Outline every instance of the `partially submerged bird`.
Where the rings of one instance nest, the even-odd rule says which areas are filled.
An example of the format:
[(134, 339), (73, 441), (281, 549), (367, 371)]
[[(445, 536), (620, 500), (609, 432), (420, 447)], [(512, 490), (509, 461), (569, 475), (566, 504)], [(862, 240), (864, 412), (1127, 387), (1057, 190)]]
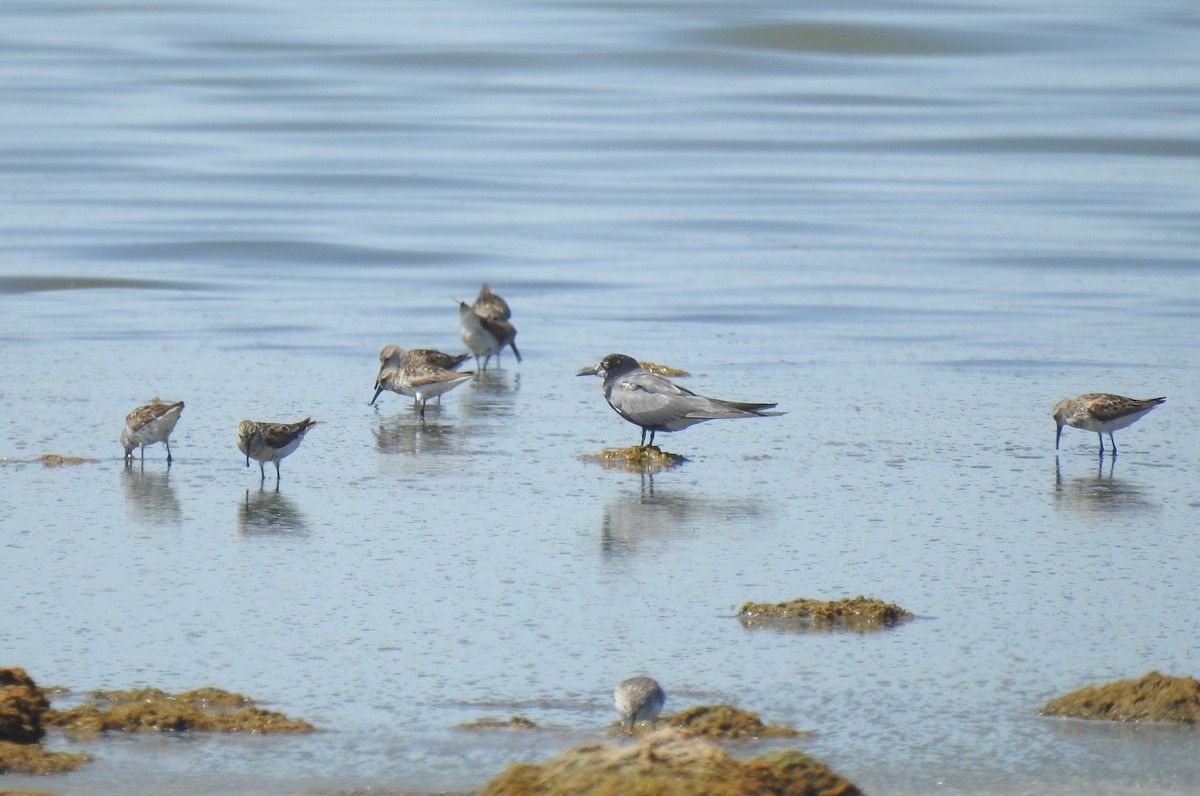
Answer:
[(244, 420), (239, 423), (237, 430), (237, 447), (246, 457), (246, 466), (249, 467), (251, 458), (259, 461), (261, 480), (265, 480), (265, 463), (269, 461), (274, 463), (278, 481), (280, 477), (279, 462), (298, 448), (306, 433), (317, 422), (308, 417), (303, 420), (289, 424)]
[(125, 417), (125, 425), (119, 437), (125, 451), (125, 461), (131, 464), (133, 448), (139, 448), (142, 460), (144, 461), (144, 447), (161, 441), (166, 445), (168, 465), (173, 461), (169, 445), (169, 437), (176, 425), (184, 406), (184, 402), (163, 403), (156, 396), (151, 403), (134, 409)]
[(659, 684), (651, 677), (639, 676), (624, 680), (615, 687), (614, 694), (614, 704), (622, 716), (622, 723), (632, 735), (634, 725), (640, 722), (647, 721), (654, 725), (665, 703), (665, 695)]
[(619, 415), (642, 429), (641, 446), (646, 445), (646, 433), (650, 432), (650, 445), (654, 444), (655, 432), (673, 432), (707, 420), (775, 416), (784, 413), (765, 411), (775, 407), (777, 403), (757, 403), (728, 401), (700, 396), (640, 366), (634, 358), (621, 354), (610, 354), (595, 365), (580, 370), (577, 375), (596, 375), (604, 380), (603, 389), (607, 401)]
[(1062, 429), (1066, 425), (1098, 433), (1100, 447), (1100, 455), (1104, 453), (1103, 436), (1106, 432), (1110, 439), (1113, 457), (1118, 454), (1112, 432), (1129, 426), (1166, 401), (1165, 397), (1135, 399), (1113, 394), (1101, 393), (1085, 393), (1073, 398), (1062, 399), (1053, 407), (1052, 414), (1057, 424), (1056, 451), (1059, 447)]
[[(481, 316), (471, 306), (459, 301), (459, 329), (461, 338), (474, 355), (479, 369), (485, 370), (491, 357), (498, 354), (506, 346), (511, 347), (518, 362), (522, 361), (521, 356), (515, 344), (516, 329), (509, 321), (501, 318), (489, 318)], [(482, 365), (478, 364), (480, 357), (483, 357)]]
[(415, 403), (419, 408), (420, 417), (424, 418), (426, 401), (430, 398), (438, 396), (471, 379), (475, 373), (470, 371), (458, 372), (419, 362), (410, 362), (406, 364), (389, 366), (385, 365), (378, 376), (373, 397), (369, 403), (373, 405), (384, 389), (414, 398)]
[(449, 354), (433, 349), (404, 349), (395, 344), (388, 344), (383, 347), (380, 352), (381, 371), (388, 366), (398, 366), (410, 363), (424, 363), (448, 370), (455, 370), (467, 360), (471, 358), (472, 354)]

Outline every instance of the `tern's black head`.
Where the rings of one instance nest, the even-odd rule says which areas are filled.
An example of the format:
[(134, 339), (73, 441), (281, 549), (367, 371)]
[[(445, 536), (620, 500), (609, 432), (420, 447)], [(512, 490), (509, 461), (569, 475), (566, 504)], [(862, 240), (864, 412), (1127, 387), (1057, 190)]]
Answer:
[(610, 354), (603, 358), (593, 369), (582, 371), (580, 375), (590, 373), (598, 376), (606, 380), (613, 376), (619, 376), (642, 367), (635, 359), (623, 354)]

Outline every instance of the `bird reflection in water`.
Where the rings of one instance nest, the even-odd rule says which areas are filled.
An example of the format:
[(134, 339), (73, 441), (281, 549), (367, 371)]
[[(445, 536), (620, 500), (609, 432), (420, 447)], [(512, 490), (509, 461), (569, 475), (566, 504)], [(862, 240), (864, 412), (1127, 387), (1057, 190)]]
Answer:
[(374, 430), (378, 451), (388, 454), (404, 454), (414, 456), (428, 453), (449, 451), (455, 447), (458, 430), (454, 425), (436, 422), (433, 418), (439, 409), (435, 404), (427, 407), (427, 416), (424, 420), (412, 414), (406, 413), (393, 416), (382, 422)]
[(642, 542), (662, 539), (700, 532), (710, 527), (723, 526), (732, 521), (758, 517), (762, 512), (762, 506), (752, 498), (742, 497), (723, 499), (713, 499), (679, 491), (655, 489), (654, 473), (643, 472), (639, 491), (618, 497), (605, 507), (601, 527), (601, 550), (604, 555), (619, 556), (633, 554)]
[(1142, 486), (1126, 479), (1116, 479), (1114, 475), (1117, 457), (1100, 458), (1095, 470), (1084, 476), (1064, 478), (1060, 459), (1055, 456), (1055, 501), (1073, 510), (1084, 512), (1142, 511), (1159, 507), (1146, 494)]
[(172, 523), (177, 522), (181, 516), (180, 506), (170, 482), (170, 469), (147, 469), (136, 465), (122, 469), (122, 485), (126, 503), (132, 516), (149, 524)]
[(239, 504), (238, 519), (238, 529), (241, 534), (258, 534), (303, 535), (308, 532), (307, 523), (302, 512), (295, 506), (294, 502), (281, 493), (277, 484), (273, 489), (261, 486), (256, 490), (246, 489), (244, 501)]
[(520, 380), (520, 373), (494, 370), (483, 372), (477, 372), (475, 377), (466, 387), (466, 393), (460, 398), (460, 405), (464, 414), (475, 417), (479, 416), (494, 417), (509, 417), (515, 414), (511, 396), (518, 391)]

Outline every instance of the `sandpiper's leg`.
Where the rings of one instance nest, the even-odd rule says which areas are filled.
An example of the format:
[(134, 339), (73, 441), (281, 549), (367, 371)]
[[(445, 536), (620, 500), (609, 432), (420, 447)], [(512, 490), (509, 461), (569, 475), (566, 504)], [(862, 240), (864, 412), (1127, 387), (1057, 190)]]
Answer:
[(164, 440), (167, 452), (167, 462), (169, 466), (172, 461), (172, 457), (169, 445), (169, 439)]
[(265, 475), (264, 462), (260, 461), (260, 483), (265, 481)]
[(279, 459), (275, 459), (274, 462), (275, 467), (277, 476), (277, 485), (280, 480), (280, 468)]
[(1097, 431), (1099, 440), (1100, 450), (1100, 454), (1102, 457), (1105, 451), (1103, 444), (1103, 433)]
[(1117, 454), (1117, 449), (1115, 444), (1115, 440), (1113, 437), (1111, 432), (1109, 432), (1109, 436), (1112, 450), (1112, 455), (1115, 457)]

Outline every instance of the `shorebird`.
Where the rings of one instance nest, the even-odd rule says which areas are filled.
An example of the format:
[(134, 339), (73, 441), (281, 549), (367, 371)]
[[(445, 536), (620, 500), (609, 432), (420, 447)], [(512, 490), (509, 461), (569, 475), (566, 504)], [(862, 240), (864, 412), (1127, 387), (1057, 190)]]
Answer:
[(269, 461), (274, 463), (278, 483), (280, 476), (279, 465), (280, 461), (295, 451), (299, 446), (306, 433), (317, 422), (308, 417), (303, 420), (290, 424), (244, 420), (239, 423), (237, 430), (237, 447), (246, 457), (246, 466), (249, 467), (251, 458), (259, 461), (261, 480), (265, 480), (265, 463)]
[(728, 401), (701, 396), (677, 385), (668, 379), (642, 368), (634, 358), (621, 354), (610, 354), (595, 365), (580, 370), (577, 376), (594, 375), (602, 377), (605, 397), (612, 408), (622, 417), (642, 429), (641, 446), (646, 446), (646, 432), (650, 433), (650, 446), (657, 431), (673, 432), (707, 420), (775, 416), (784, 413), (765, 411), (774, 408), (777, 403), (753, 403)]
[(492, 291), (489, 284), (484, 283), (478, 295), (473, 303), (472, 308), (480, 317), (492, 320), (508, 320), (512, 317), (510, 307), (502, 297)]
[(440, 395), (469, 380), (474, 374), (470, 371), (464, 372), (452, 371), (432, 365), (416, 362), (399, 365), (384, 366), (381, 370), (376, 382), (374, 395), (369, 403), (373, 405), (384, 389), (414, 398), (415, 403), (419, 408), (420, 417), (424, 418), (426, 401), (430, 398)]
[[(522, 361), (521, 356), (515, 344), (516, 329), (509, 321), (499, 318), (493, 319), (480, 316), (477, 312), (465, 303), (459, 301), (459, 329), (461, 338), (474, 355), (479, 369), (486, 370), (487, 363), (493, 355), (497, 355), (506, 346), (511, 347), (518, 362)], [(483, 357), (482, 365), (479, 364), (479, 357)]]
[(1054, 407), (1051, 413), (1057, 424), (1056, 451), (1059, 447), (1062, 429), (1066, 425), (1098, 433), (1101, 457), (1104, 453), (1103, 436), (1106, 432), (1110, 439), (1113, 457), (1117, 455), (1117, 449), (1111, 432), (1130, 426), (1157, 406), (1165, 402), (1165, 397), (1135, 399), (1113, 394), (1101, 393), (1086, 393), (1073, 398), (1062, 399)]
[(624, 680), (615, 687), (614, 694), (615, 706), (622, 715), (622, 725), (628, 728), (628, 733), (632, 735), (634, 725), (643, 721), (649, 721), (653, 727), (665, 703), (665, 695), (659, 684), (651, 677), (639, 676)]
[(381, 364), (381, 371), (388, 366), (398, 366), (410, 363), (424, 363), (448, 370), (455, 370), (467, 360), (471, 358), (472, 354), (449, 354), (433, 349), (404, 349), (395, 344), (387, 344), (381, 350), (379, 356)]
[(125, 426), (119, 437), (125, 451), (125, 459), (128, 464), (132, 462), (132, 452), (135, 447), (140, 449), (141, 458), (144, 462), (144, 447), (161, 441), (166, 445), (168, 466), (172, 461), (169, 443), (169, 437), (176, 425), (184, 406), (184, 402), (163, 403), (156, 396), (151, 403), (134, 409), (125, 417)]

